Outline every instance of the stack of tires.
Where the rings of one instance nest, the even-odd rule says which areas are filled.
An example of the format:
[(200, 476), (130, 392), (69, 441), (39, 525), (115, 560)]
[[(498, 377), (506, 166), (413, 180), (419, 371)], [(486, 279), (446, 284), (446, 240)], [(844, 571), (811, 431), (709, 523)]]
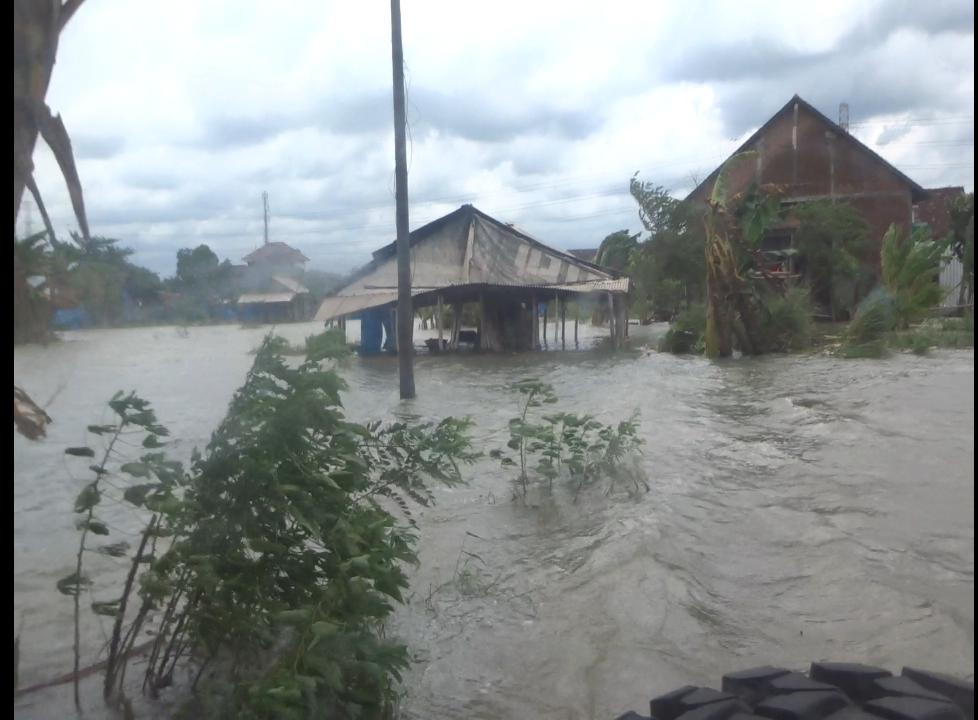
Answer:
[[(905, 667), (899, 677), (881, 668), (861, 664), (820, 662), (812, 664), (807, 675), (781, 668), (767, 666), (723, 675), (720, 691), (703, 687), (686, 686), (652, 699), (649, 707), (652, 720), (974, 720), (974, 684), (946, 675)], [(649, 716), (629, 711), (617, 720), (648, 720)]]

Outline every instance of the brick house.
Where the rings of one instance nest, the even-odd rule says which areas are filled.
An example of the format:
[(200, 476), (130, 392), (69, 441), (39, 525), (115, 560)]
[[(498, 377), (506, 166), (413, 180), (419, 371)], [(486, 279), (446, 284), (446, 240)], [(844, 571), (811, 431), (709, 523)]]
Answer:
[(914, 207), (913, 221), (915, 226), (921, 226), (926, 225), (934, 238), (943, 238), (952, 232), (950, 217), (951, 202), (965, 194), (964, 186), (953, 186), (951, 187), (931, 188), (927, 189), (927, 198)]
[[(787, 204), (826, 199), (844, 201), (855, 207), (869, 223), (871, 241), (866, 264), (878, 268), (881, 238), (892, 222), (909, 229), (914, 221), (914, 207), (928, 200), (929, 192), (800, 97), (796, 95), (757, 130), (735, 152), (756, 151), (756, 156), (737, 165), (727, 173), (731, 193), (743, 191), (753, 182), (778, 185), (784, 189), (783, 202)], [(687, 196), (687, 201), (704, 202), (711, 196), (719, 167)], [(786, 244), (790, 242), (790, 227), (780, 231)]]

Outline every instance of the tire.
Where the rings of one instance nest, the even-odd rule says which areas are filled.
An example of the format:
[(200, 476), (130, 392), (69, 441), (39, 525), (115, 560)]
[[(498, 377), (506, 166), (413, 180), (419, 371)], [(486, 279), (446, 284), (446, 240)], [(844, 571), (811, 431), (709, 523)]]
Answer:
[(619, 716), (620, 720), (974, 720), (974, 683), (946, 675), (905, 667), (898, 677), (882, 668), (859, 664), (818, 662), (812, 664), (807, 675), (782, 668), (765, 666), (723, 675), (720, 689), (685, 686), (652, 699), (649, 708), (650, 715), (629, 712)]

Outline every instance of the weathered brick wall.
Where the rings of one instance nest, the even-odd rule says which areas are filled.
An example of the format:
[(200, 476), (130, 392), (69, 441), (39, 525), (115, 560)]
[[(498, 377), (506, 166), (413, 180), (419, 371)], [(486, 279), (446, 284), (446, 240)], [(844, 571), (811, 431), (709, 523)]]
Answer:
[[(800, 105), (796, 121), (794, 111), (780, 114), (747, 149), (755, 151), (758, 156), (740, 163), (728, 173), (729, 193), (742, 192), (753, 181), (782, 186), (785, 199), (808, 199), (832, 198), (853, 204), (869, 222), (872, 241), (866, 261), (878, 265), (880, 244), (883, 235), (892, 222), (909, 229), (912, 217), (912, 190), (910, 185), (882, 161), (839, 130), (830, 130), (822, 118)], [(713, 183), (708, 181), (689, 197), (695, 201), (704, 201), (712, 193)]]

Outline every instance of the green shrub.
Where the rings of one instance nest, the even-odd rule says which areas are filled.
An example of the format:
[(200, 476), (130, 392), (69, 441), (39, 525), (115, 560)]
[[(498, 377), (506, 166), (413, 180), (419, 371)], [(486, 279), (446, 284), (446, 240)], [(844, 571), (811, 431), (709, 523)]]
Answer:
[[(592, 416), (561, 412), (542, 415), (538, 410), (544, 406), (556, 404), (558, 400), (553, 387), (535, 378), (528, 378), (513, 384), (510, 388), (521, 396), (519, 414), (508, 421), (510, 437), (505, 449), (494, 449), (489, 456), (499, 460), (502, 467), (518, 469), (520, 475), (516, 478), (517, 496), (525, 499), (531, 475), (545, 481), (551, 489), (554, 480), (564, 475), (575, 484), (575, 502), (583, 486), (602, 477), (610, 477), (610, 491), (621, 472), (623, 462), (628, 455), (638, 452), (644, 441), (638, 435), (638, 411), (631, 418), (613, 425), (605, 425)], [(640, 480), (632, 475), (633, 486), (638, 489)]]
[[(339, 356), (335, 333), (307, 340), (308, 356), (298, 367), (283, 360), (284, 339), (266, 338), (245, 381), (203, 453), (194, 452), (188, 474), (157, 449), (165, 445), (167, 434), (146, 402), (134, 395), (113, 397), (114, 425), (90, 426), (89, 432), (109, 437), (109, 446), (75, 503), (81, 537), (75, 571), (58, 582), (58, 590), (73, 598), (76, 610), (91, 586), (81, 562), (91, 536), (110, 535), (110, 527), (96, 516), (102, 502), (112, 500), (152, 514), (137, 550), (131, 554), (125, 542), (104, 546), (99, 551), (131, 561), (126, 586), (91, 605), (94, 612), (115, 618), (105, 686), (106, 699), (118, 700), (127, 659), (137, 638), (150, 634), (155, 640), (146, 660), (144, 688), (153, 696), (178, 674), (209, 669), (198, 699), (207, 706), (201, 716), (246, 718), (379, 717), (395, 702), (394, 684), (408, 663), (407, 648), (383, 634), (383, 626), (408, 584), (403, 565), (416, 562), (410, 505), (433, 503), (430, 480), (451, 486), (462, 481), (459, 465), (475, 460), (468, 434), (470, 421), (447, 418), (437, 423), (355, 423), (345, 418), (340, 395), (346, 384), (325, 361)], [(122, 462), (113, 446), (123, 433), (131, 440), (137, 430), (144, 435), (141, 462)], [(96, 452), (88, 446), (66, 451), (89, 462)]]
[(885, 334), (894, 330), (897, 325), (897, 312), (896, 301), (892, 294), (886, 288), (878, 287), (869, 294), (858, 306), (855, 316), (846, 331), (845, 344), (857, 345), (882, 339)]
[(678, 314), (669, 330), (661, 340), (659, 344), (659, 351), (677, 354), (696, 353), (702, 354), (704, 348), (703, 338), (706, 326), (706, 305), (701, 303), (691, 305), (685, 310)]
[(941, 263), (947, 252), (947, 242), (934, 242), (926, 231), (916, 231), (908, 237), (895, 225), (891, 225), (883, 238), (881, 260), (883, 284), (893, 297), (897, 328), (903, 329), (923, 318), (940, 302), (944, 292), (937, 280)]
[(806, 288), (791, 288), (784, 296), (774, 295), (765, 303), (759, 332), (762, 352), (788, 352), (801, 350), (811, 347), (814, 327), (813, 316), (813, 307), (810, 295)]

